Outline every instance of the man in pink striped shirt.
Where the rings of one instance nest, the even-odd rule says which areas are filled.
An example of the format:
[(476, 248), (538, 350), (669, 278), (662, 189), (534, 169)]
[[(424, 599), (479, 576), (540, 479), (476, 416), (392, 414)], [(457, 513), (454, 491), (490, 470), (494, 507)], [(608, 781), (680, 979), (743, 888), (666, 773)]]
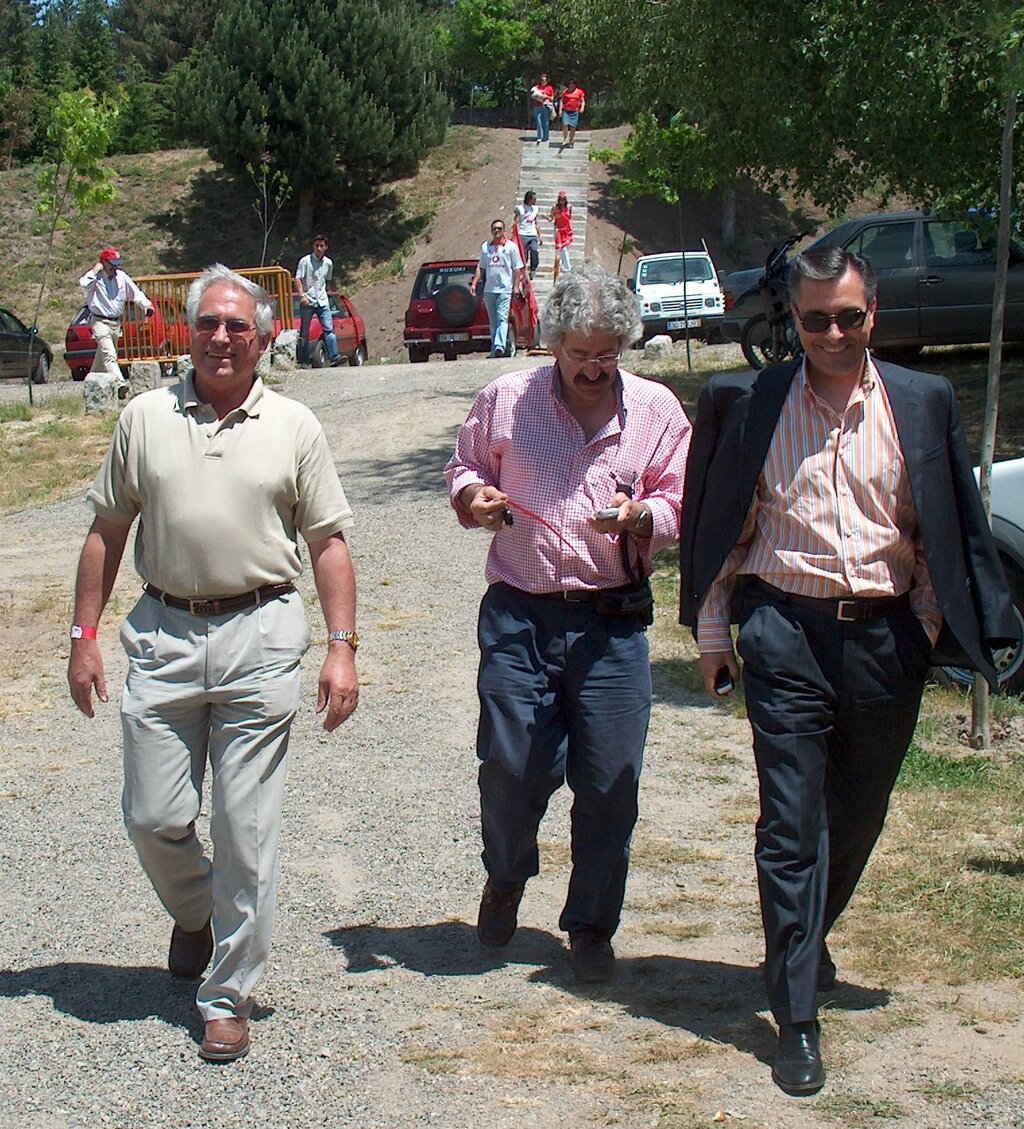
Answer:
[(618, 925), (624, 895), (631, 833), (636, 820), (639, 776), (651, 705), (651, 682), (645, 626), (652, 621), (647, 577), (654, 553), (675, 541), (690, 425), (670, 390), (618, 369), (620, 353), (641, 335), (638, 303), (619, 279), (592, 265), (561, 277), (543, 313), (541, 331), (556, 364), (504, 375), (482, 390), (459, 433), (455, 452), (445, 471), (450, 497), (462, 526), (492, 533), (478, 632), (481, 650), (478, 684), (481, 707), (477, 744), (486, 881), (478, 918), (478, 936), (484, 945), (505, 946), (512, 938), (526, 881), (538, 872), (537, 831), (550, 797), (566, 779), (573, 790), (572, 873), (559, 927), (568, 932), (574, 975), (583, 982), (609, 981), (615, 972), (611, 939)]
[(934, 655), (957, 658), (996, 683), (991, 649), (1012, 641), (1015, 629), (1004, 577), (978, 495), (952, 389), (944, 379), (873, 360), (867, 351), (876, 305), (876, 272), (867, 259), (835, 247), (813, 248), (791, 264), (788, 285), (805, 359), (751, 373), (713, 377), (700, 399), (687, 478), (681, 542), (681, 621), (695, 627), (706, 690), (723, 695), (740, 679), (729, 623), (739, 622), (738, 646), (759, 779), (760, 808), (755, 854), (766, 943), (765, 979), (780, 1038), (772, 1078), (788, 1094), (812, 1095), (824, 1084), (815, 990), (831, 990), (836, 973), (824, 939), (851, 897), (884, 822), (888, 799), (914, 731), (925, 678)]

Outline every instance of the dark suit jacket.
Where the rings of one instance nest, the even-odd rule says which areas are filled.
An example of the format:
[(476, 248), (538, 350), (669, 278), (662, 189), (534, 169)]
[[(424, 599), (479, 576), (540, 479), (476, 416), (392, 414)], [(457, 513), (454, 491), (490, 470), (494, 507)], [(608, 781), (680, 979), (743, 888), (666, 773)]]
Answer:
[[(936, 664), (960, 664), (982, 672), (993, 687), (997, 684), (991, 650), (1017, 641), (1016, 628), (1003, 570), (985, 516), (974, 478), (953, 388), (946, 379), (875, 361), (891, 405), (908, 472), (926, 558), (945, 622), (931, 660)], [(693, 627), (703, 597), (741, 533), (785, 398), (801, 362), (788, 362), (761, 371), (713, 376), (701, 395), (688, 459), (681, 524), (681, 622)]]

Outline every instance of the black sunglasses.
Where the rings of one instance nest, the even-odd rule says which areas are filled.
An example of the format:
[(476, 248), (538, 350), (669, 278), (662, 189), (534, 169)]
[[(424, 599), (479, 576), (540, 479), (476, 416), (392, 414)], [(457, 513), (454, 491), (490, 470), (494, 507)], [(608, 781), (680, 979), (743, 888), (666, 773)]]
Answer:
[(834, 314), (828, 314), (818, 311), (812, 311), (804, 315), (798, 314), (799, 321), (806, 331), (812, 333), (822, 333), (827, 331), (834, 322), (844, 332), (859, 328), (863, 325), (867, 315), (867, 311), (857, 307), (846, 309)]

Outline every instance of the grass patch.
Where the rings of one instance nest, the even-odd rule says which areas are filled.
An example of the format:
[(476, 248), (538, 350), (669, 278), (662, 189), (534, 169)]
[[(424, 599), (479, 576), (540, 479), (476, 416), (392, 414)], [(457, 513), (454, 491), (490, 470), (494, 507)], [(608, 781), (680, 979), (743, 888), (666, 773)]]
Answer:
[(980, 1090), (971, 1084), (949, 1080), (941, 1082), (930, 1082), (919, 1088), (919, 1092), (930, 1102), (937, 1103), (964, 1101), (974, 1098), (980, 1094)]
[(100, 465), (116, 421), (115, 416), (86, 416), (81, 396), (51, 397), (34, 407), (24, 404), (6, 406), (19, 409), (13, 418), (0, 420), (0, 512), (8, 513), (34, 505), (40, 505), (65, 497), (88, 486)]
[(1019, 926), (1024, 917), (1024, 868), (1020, 840), (1020, 813), (1024, 808), (1024, 764), (998, 764), (978, 756), (923, 749), (916, 739), (892, 800), (886, 828), (860, 886), (857, 911), (842, 918), (838, 929), (856, 964), (890, 982), (937, 979), (954, 984), (981, 979), (1024, 978), (1024, 941)]
[(486, 1039), (465, 1053), (473, 1059), (476, 1067), (496, 1076), (515, 1078), (528, 1077), (536, 1081), (550, 1081), (566, 1084), (608, 1080), (618, 1077), (620, 1069), (584, 1046), (580, 1038), (581, 1022), (584, 1028), (593, 1027), (587, 1022), (586, 1005), (569, 1005), (558, 1011), (520, 1012), (510, 1017)]
[(894, 1100), (852, 1094), (850, 1095), (830, 1095), (815, 1101), (815, 1109), (829, 1119), (841, 1122), (853, 1129), (860, 1129), (880, 1119), (899, 1119), (905, 1116), (903, 1108)]

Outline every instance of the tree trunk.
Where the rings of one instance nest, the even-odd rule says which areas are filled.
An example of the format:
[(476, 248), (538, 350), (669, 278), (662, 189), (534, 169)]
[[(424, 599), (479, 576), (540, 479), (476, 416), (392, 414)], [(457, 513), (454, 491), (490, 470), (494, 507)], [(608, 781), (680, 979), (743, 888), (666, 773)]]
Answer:
[[(1013, 166), (1013, 134), (1017, 111), (1017, 94), (1012, 87), (1007, 97), (1002, 144), (1002, 159), (996, 273), (994, 287), (985, 413), (980, 456), (980, 492), (986, 516), (991, 524), (991, 473), (998, 419), (1004, 315), (1012, 216)], [(971, 746), (988, 750), (991, 743), (989, 716), (989, 688), (983, 677), (976, 673), (973, 682)], [(1017, 55), (1014, 51), (1009, 69), (1011, 75), (1016, 73)]]
[(736, 203), (736, 190), (734, 184), (724, 189), (723, 193), (722, 214), (721, 239), (722, 244), (727, 247), (731, 246), (735, 241)]
[(307, 242), (311, 239), (313, 232), (314, 202), (314, 187), (306, 187), (299, 192), (299, 206), (297, 232), (298, 240)]

